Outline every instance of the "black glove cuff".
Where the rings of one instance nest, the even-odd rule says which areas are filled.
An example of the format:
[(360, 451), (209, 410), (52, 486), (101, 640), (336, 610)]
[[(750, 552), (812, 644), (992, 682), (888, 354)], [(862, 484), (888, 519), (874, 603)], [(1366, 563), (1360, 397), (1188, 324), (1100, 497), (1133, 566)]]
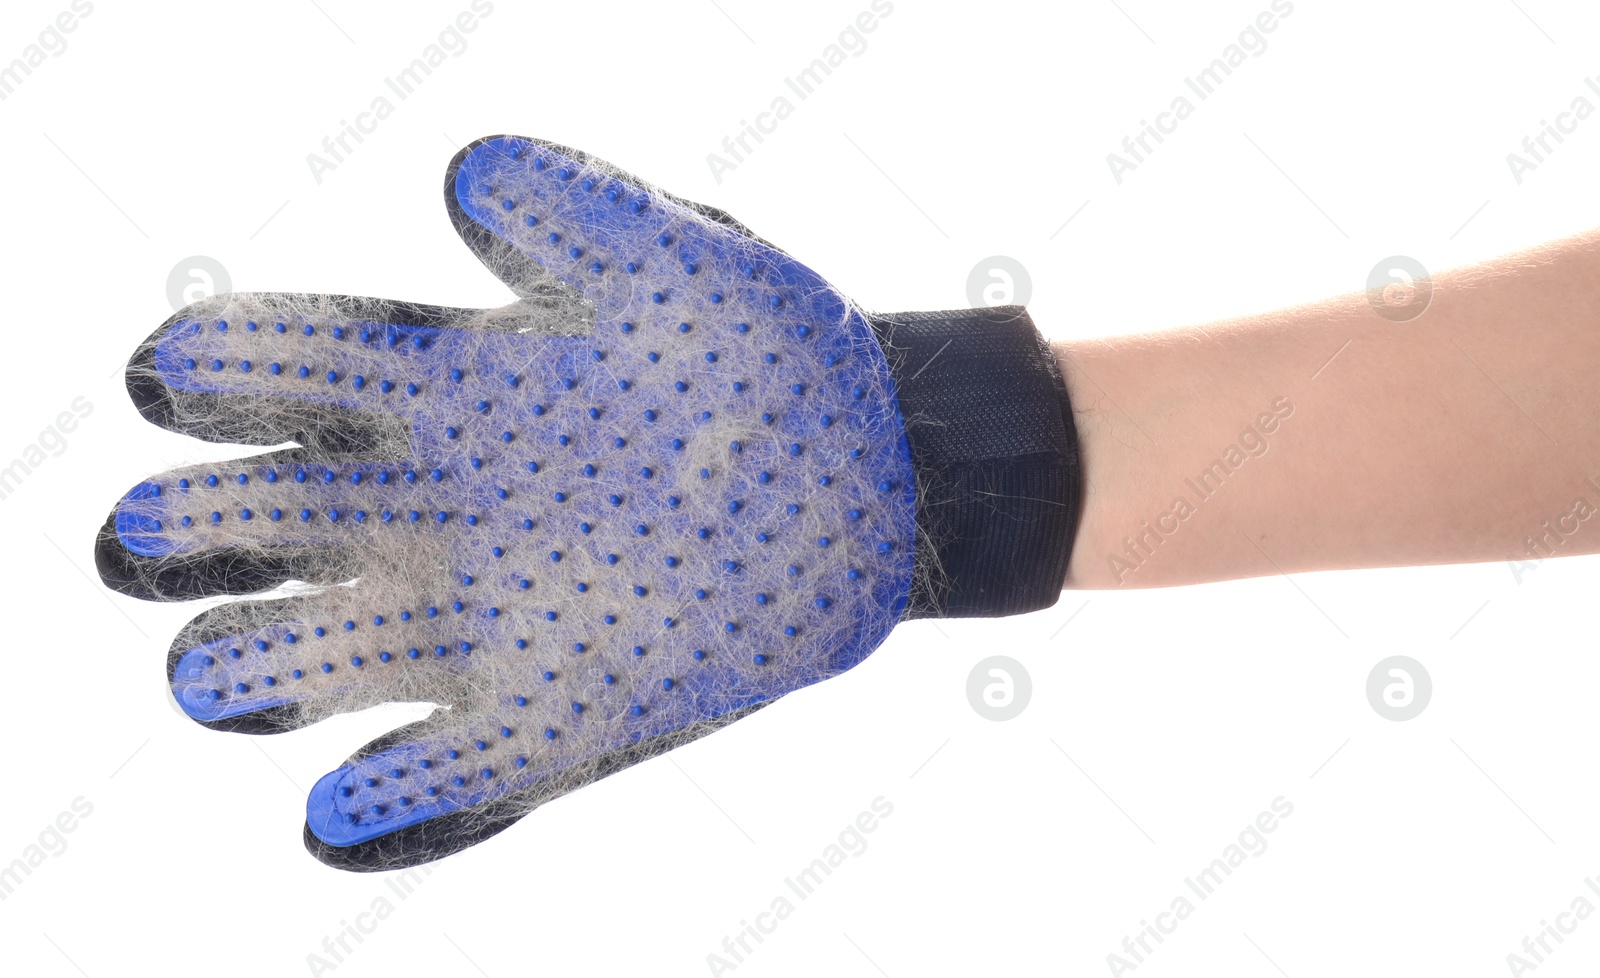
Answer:
[(1021, 305), (980, 309), (868, 316), (888, 359), (908, 440), (917, 487), (918, 542), (913, 587), (905, 618), (994, 617), (1029, 612), (1054, 605), (1062, 590), (1080, 512), (1081, 472), (1073, 415), (1054, 355)]

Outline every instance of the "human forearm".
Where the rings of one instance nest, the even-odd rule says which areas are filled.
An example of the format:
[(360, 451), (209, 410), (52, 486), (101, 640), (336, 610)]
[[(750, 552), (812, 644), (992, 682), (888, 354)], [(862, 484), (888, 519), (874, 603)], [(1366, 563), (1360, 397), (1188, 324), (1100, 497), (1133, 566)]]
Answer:
[(1085, 473), (1084, 509), (1065, 586), (1075, 588), (1177, 585), (1298, 571), (1465, 562), (1600, 551), (1600, 526), (1582, 518), (1600, 498), (1600, 236), (1592, 234), (1434, 277), (1432, 303), (1417, 320), (1395, 323), (1376, 314), (1363, 293), (1260, 316), (1168, 332), (1054, 345), (1075, 409)]

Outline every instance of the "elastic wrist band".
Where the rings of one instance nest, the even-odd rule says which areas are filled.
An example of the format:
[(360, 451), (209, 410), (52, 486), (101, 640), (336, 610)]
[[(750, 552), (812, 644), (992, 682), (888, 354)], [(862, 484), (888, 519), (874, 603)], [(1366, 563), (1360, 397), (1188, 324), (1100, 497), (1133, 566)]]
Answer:
[(1075, 427), (1066, 387), (1050, 348), (1021, 305), (981, 309), (875, 315), (868, 318), (888, 357), (917, 482), (919, 539), (911, 600), (904, 618), (993, 617), (1031, 612), (1054, 605), (1061, 591), (1078, 522), (1081, 494), (1081, 472)]

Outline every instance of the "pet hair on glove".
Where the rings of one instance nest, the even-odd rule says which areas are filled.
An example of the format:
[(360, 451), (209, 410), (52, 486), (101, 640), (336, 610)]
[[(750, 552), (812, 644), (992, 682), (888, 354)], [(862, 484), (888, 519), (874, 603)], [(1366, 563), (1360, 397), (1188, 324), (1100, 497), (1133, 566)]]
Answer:
[(468, 145), (450, 164), (444, 190), (449, 215), (466, 244), (516, 295), (500, 309), (457, 309), (350, 296), (224, 293), (182, 309), (138, 348), (127, 369), (129, 393), (147, 420), (205, 440), (299, 446), (225, 464), (190, 466), (144, 480), (121, 497), (97, 540), (97, 567), (110, 588), (156, 601), (263, 592), (295, 580), (312, 586), (293, 597), (228, 603), (201, 614), (176, 639), (167, 662), (173, 693), (186, 714), (211, 729), (271, 734), (389, 701), (439, 704), (432, 716), (375, 741), (316, 783), (308, 798), (304, 841), (320, 860), (364, 872), (431, 861), (492, 836), (545, 801), (719, 727), (791, 691), (841, 673), (865, 658), (903, 617), (1012, 614), (1049, 606), (1059, 593), (1077, 524), (1080, 476), (1071, 410), (1053, 356), (1020, 307), (869, 317), (820, 277), (719, 211), (669, 196), (595, 158), (538, 140), (498, 135)]

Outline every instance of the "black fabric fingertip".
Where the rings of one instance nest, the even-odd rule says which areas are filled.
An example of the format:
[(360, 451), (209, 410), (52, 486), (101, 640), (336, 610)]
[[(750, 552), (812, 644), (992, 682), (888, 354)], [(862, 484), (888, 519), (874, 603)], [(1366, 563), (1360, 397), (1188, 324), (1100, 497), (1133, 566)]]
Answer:
[(137, 599), (153, 601), (183, 601), (222, 595), (248, 595), (270, 590), (294, 579), (314, 583), (339, 583), (328, 575), (328, 551), (286, 547), (282, 554), (255, 552), (247, 555), (227, 550), (210, 550), (198, 553), (151, 557), (134, 554), (123, 544), (115, 529), (117, 512), (114, 508), (97, 534), (94, 558), (99, 577), (108, 588)]
[(135, 407), (146, 420), (162, 428), (210, 442), (268, 446), (294, 442), (325, 458), (368, 458), (386, 446), (405, 443), (407, 428), (401, 418), (284, 397), (182, 390), (164, 384), (156, 365), (156, 348), (174, 325), (188, 319), (209, 318), (208, 307), (219, 308), (233, 298), (270, 308), (334, 310), (349, 321), (451, 329), (482, 311), (360, 296), (281, 293), (218, 295), (179, 310), (148, 336), (135, 351), (125, 369), (125, 385)]
[[(208, 609), (196, 616), (180, 630), (169, 648), (166, 671), (169, 689), (173, 684), (177, 668), (184, 655), (194, 648), (253, 628), (297, 618), (300, 599), (233, 602)], [(298, 705), (290, 703), (216, 720), (202, 720), (191, 717), (198, 725), (214, 731), (255, 735), (273, 735), (303, 728), (316, 720), (308, 720)]]
[[(705, 736), (772, 703), (768, 700), (652, 739), (611, 751), (579, 768), (570, 769), (502, 799), (478, 807), (439, 816), (353, 846), (342, 847), (325, 844), (306, 822), (302, 832), (306, 848), (316, 859), (333, 868), (356, 872), (378, 872), (410, 868), (440, 859), (494, 837), (537, 808), (586, 785)], [(421, 735), (431, 724), (425, 720), (391, 732), (362, 748), (351, 760), (367, 757)]]
[[(160, 601), (183, 601), (216, 596), (257, 594), (293, 581), (325, 585), (337, 584), (354, 576), (357, 569), (339, 558), (340, 551), (333, 545), (254, 547), (247, 551), (225, 547), (154, 557), (135, 554), (126, 547), (116, 531), (118, 507), (114, 507), (96, 536), (95, 565), (103, 583), (116, 592), (143, 600)], [(225, 463), (232, 468), (344, 460), (338, 456), (303, 448), (291, 448)]]

